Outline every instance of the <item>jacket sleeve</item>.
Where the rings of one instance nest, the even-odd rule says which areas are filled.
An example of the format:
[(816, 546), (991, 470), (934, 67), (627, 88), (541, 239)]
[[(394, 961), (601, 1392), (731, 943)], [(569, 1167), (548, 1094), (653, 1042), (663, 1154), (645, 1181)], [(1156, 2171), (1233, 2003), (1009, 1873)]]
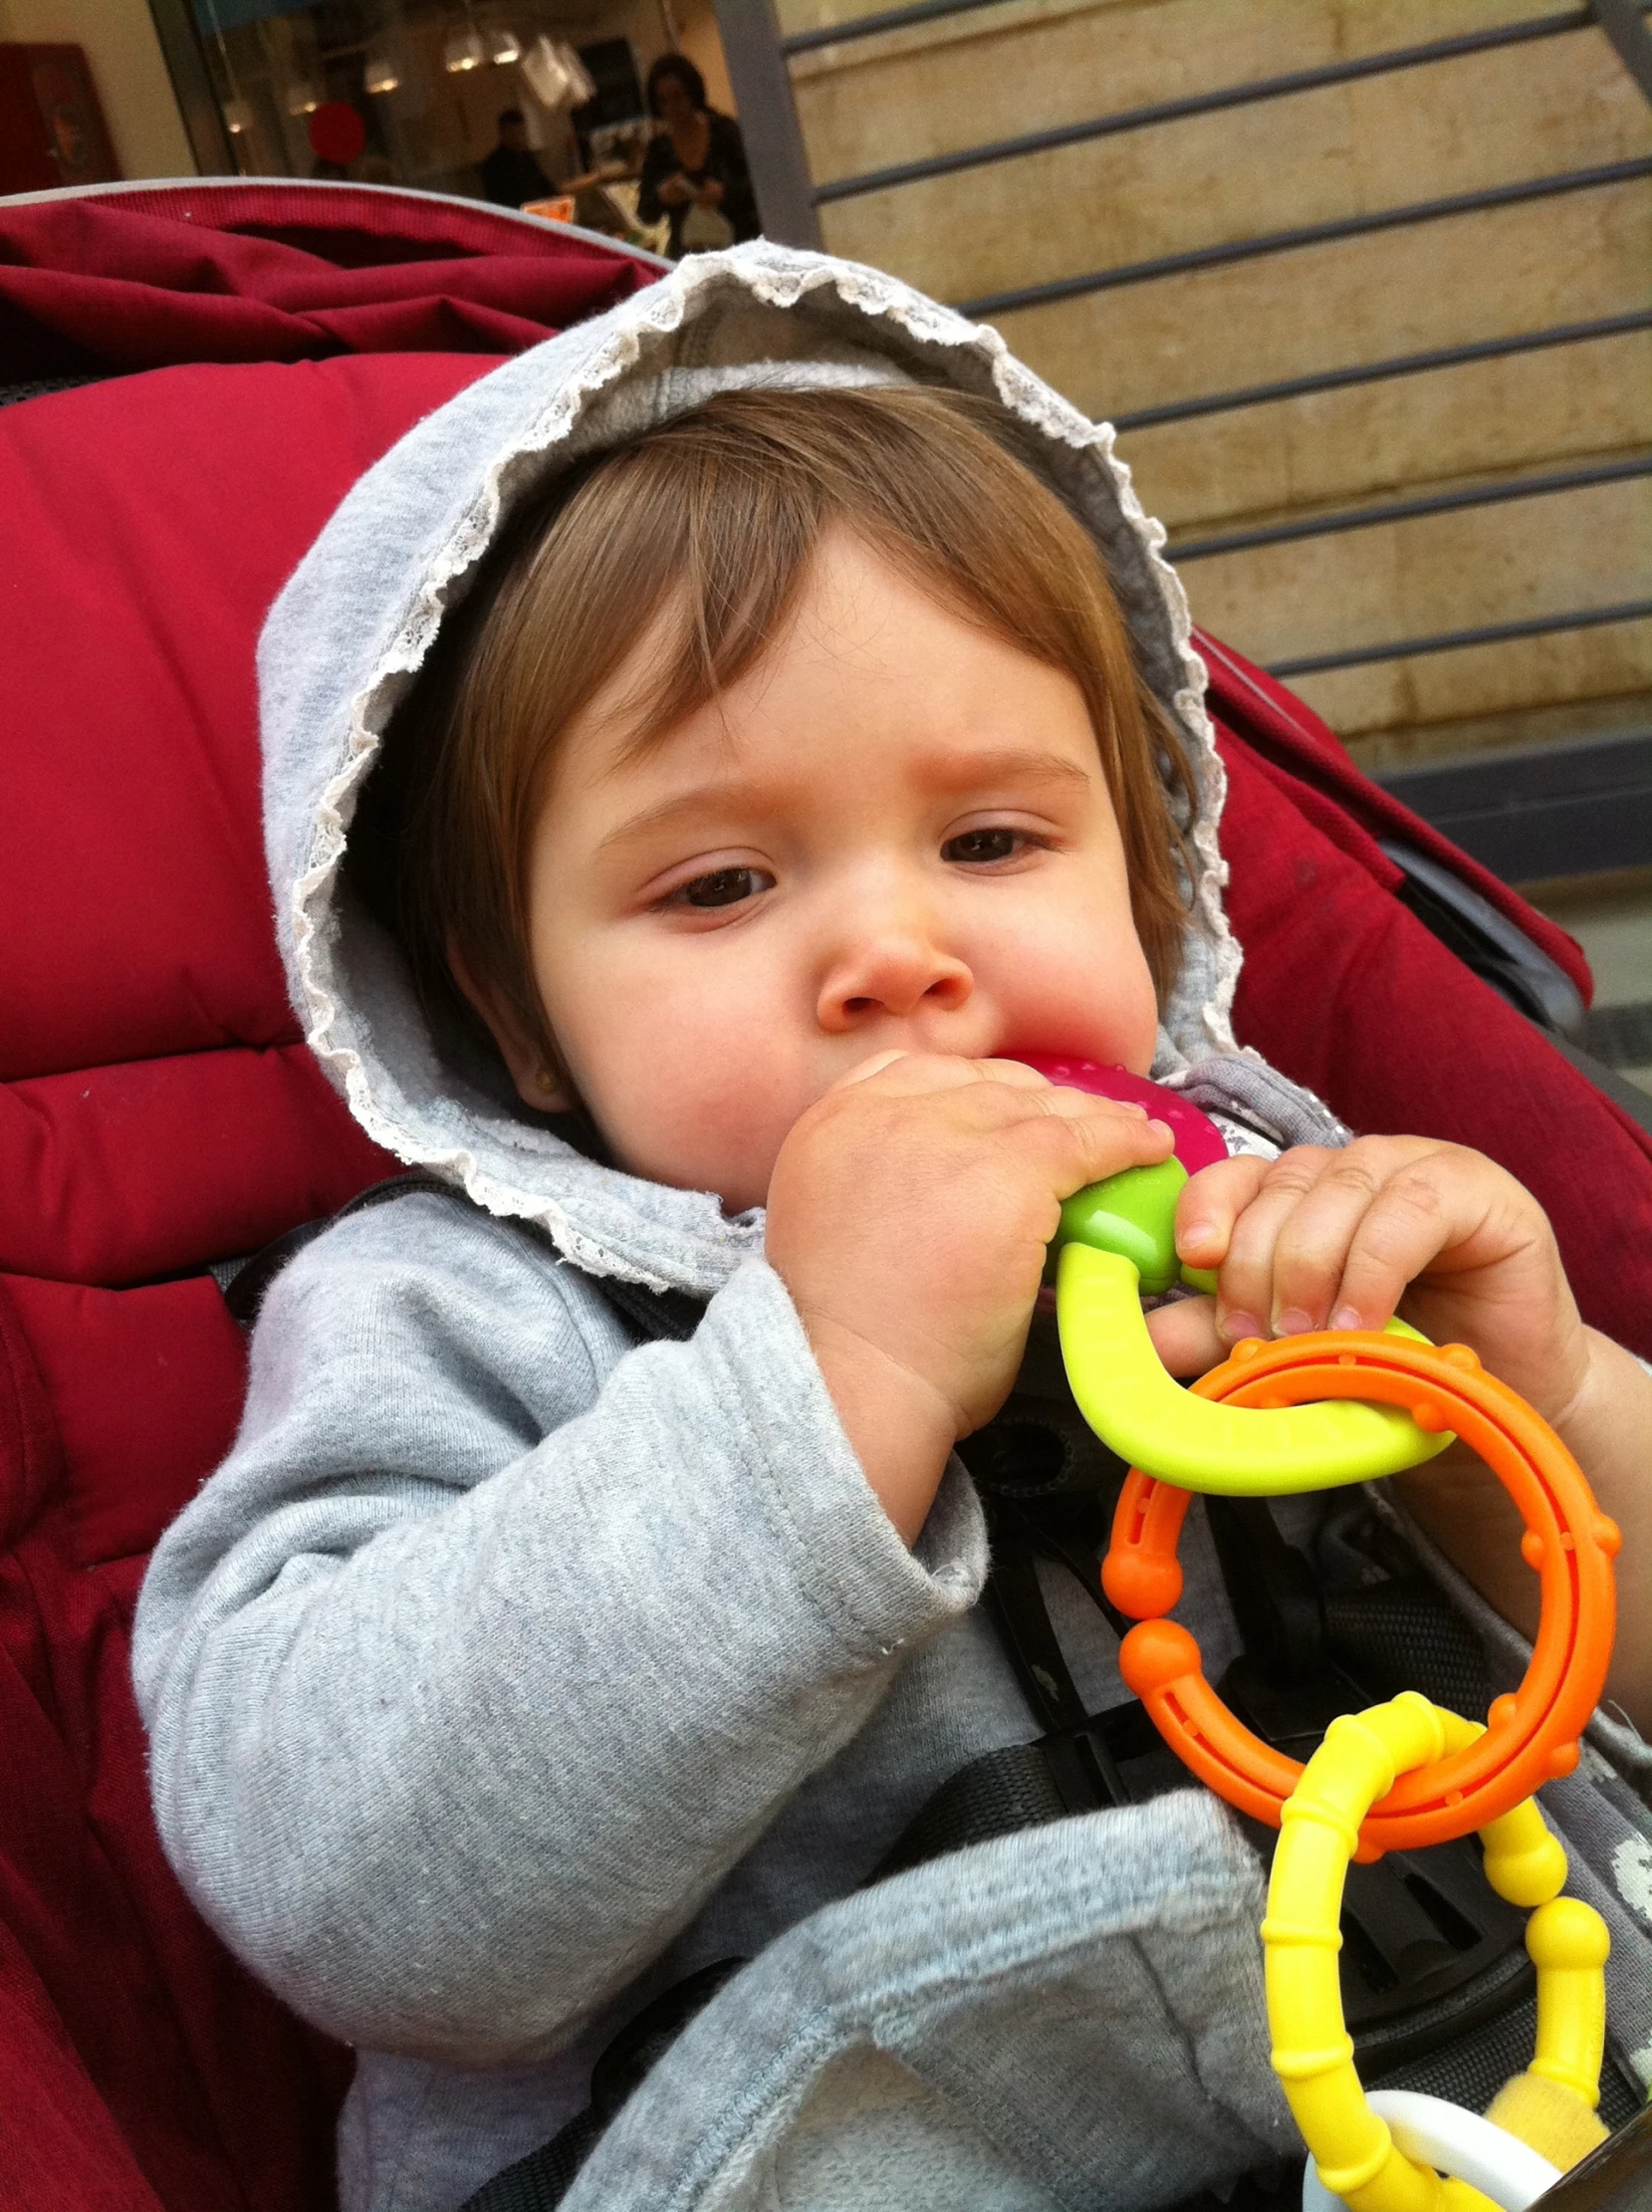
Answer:
[(277, 1279), (255, 1337), (248, 1406), (233, 1454), (157, 1547), (134, 1624), (134, 1675), (151, 1738), (151, 1784), (161, 1840), (195, 1901), (238, 1953), (298, 2010), (344, 2041), (474, 2066), (539, 2058), (664, 1947), (800, 1785), (858, 1730), (887, 1689), (903, 1652), (973, 1603), (986, 1566), (978, 1506), (955, 1467), (916, 1552), (907, 1552), (858, 1470), (779, 1277), (753, 1260), (717, 1295), (693, 1341), (629, 1350), (605, 1304), (526, 1236), (428, 1197), (343, 1222)]

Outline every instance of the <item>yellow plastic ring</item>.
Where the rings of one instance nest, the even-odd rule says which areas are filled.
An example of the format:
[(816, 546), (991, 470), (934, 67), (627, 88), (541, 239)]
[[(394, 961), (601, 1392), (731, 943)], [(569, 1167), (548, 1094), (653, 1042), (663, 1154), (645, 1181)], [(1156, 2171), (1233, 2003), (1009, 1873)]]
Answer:
[[(1363, 2094), (1343, 2017), (1337, 1967), (1341, 1902), (1351, 1845), (1370, 1807), (1391, 1790), (1397, 1776), (1461, 1748), (1481, 1732), (1475, 1725), (1407, 1691), (1388, 1703), (1334, 1720), (1284, 1809), (1262, 1933), (1274, 2065), (1323, 2185), (1355, 2212), (1498, 2212), (1491, 2199), (1467, 2182), (1447, 2179), (1407, 2157)], [(1526, 1941), (1537, 1969), (1537, 2038), (1531, 2073), (1562, 2086), (1593, 2106), (1604, 2040), (1606, 1930), (1592, 1907), (1558, 1895), (1567, 1874), (1564, 1850), (1530, 1798), (1482, 1830), (1487, 1877), (1501, 1896), (1532, 1909)]]

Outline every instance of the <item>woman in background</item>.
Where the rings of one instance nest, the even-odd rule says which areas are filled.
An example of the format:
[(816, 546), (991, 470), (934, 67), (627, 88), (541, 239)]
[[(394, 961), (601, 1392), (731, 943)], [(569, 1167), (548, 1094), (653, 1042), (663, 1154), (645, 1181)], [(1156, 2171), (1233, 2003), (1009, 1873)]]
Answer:
[(713, 249), (759, 235), (757, 209), (739, 126), (732, 118), (708, 109), (703, 76), (684, 56), (667, 53), (651, 65), (646, 82), (647, 111), (665, 126), (648, 144), (641, 168), (638, 211), (644, 223), (669, 218), (668, 256), (675, 261), (688, 252)]

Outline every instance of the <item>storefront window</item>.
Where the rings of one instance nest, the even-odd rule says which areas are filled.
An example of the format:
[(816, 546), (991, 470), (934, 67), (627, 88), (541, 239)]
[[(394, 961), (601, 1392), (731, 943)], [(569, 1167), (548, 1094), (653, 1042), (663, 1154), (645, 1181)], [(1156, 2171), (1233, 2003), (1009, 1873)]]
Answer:
[(659, 241), (636, 218), (636, 181), (649, 135), (642, 87), (650, 63), (669, 50), (691, 55), (726, 109), (727, 83), (710, 0), (595, 0), (576, 14), (547, 0), (334, 0), (294, 7), (277, 0), (187, 0), (236, 167), (242, 175), (347, 178), (498, 200), (513, 205), (568, 196), (578, 205), (554, 211), (650, 245)]

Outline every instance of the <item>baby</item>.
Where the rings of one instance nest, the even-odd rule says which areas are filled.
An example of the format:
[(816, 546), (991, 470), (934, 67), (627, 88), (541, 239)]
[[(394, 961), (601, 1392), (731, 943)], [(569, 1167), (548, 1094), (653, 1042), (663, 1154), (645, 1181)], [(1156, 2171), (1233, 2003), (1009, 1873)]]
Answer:
[[(857, 1893), (924, 1801), (970, 1758), (1039, 1733), (976, 1602), (987, 1566), (980, 1506), (955, 1455), (1017, 1381), (1062, 1197), (1171, 1149), (1162, 1121), (1043, 1080), (1020, 1056), (1051, 1052), (1182, 1079), (1222, 1117), (1237, 1150), (1184, 1188), (1177, 1249), (1220, 1286), (1149, 1317), (1171, 1369), (1199, 1373), (1244, 1336), (1380, 1325), (1398, 1308), (1436, 1340), (1462, 1340), (1553, 1421), (1626, 1531), (1614, 1698), (1637, 1721), (1652, 1711), (1644, 1463), (1652, 1378), (1578, 1319), (1541, 1210), (1489, 1159), (1426, 1138), (1358, 1137), (1254, 1062), (1185, 1049), (1221, 1012), (1209, 752), (1174, 640), (1179, 604), (1083, 426), (1005, 363), (969, 392), (917, 309), (884, 325), (843, 296), (780, 305), (750, 273), (831, 267), (763, 249), (673, 279), (702, 341), (664, 371), (593, 325), (496, 373), (416, 432), (354, 494), (274, 616), (264, 655), (272, 860), (311, 1038), (368, 1131), (445, 1182), (343, 1219), (277, 1278), (254, 1337), (248, 1409), (233, 1454), (155, 1554), (135, 1642), (162, 1838), (195, 1898), (242, 1955), (306, 2015), (362, 2049), (340, 2153), (345, 2206), (447, 2212), (587, 2105), (592, 2061), (649, 1998), (716, 1960), (756, 1956), (640, 2090), (577, 2181), (570, 2205), (979, 2206), (1161, 2203), (1290, 2150), (1257, 2010), (1255, 1861), (1220, 1808), (1191, 1791), (959, 1851)], [(1506, 1616), (1531, 1629), (1533, 1590), (1504, 1493), (1477, 1463), (1447, 1459), (1404, 1482), (1412, 1515)], [(1123, 1699), (1100, 1616), (1052, 1607), (1091, 1711)], [(1207, 1539), (1188, 1540), (1189, 1611), (1214, 1650), (1236, 1646)], [(676, 1340), (641, 1347), (608, 1280), (675, 1292)], [(437, 463), (484, 456), (456, 506)]]

